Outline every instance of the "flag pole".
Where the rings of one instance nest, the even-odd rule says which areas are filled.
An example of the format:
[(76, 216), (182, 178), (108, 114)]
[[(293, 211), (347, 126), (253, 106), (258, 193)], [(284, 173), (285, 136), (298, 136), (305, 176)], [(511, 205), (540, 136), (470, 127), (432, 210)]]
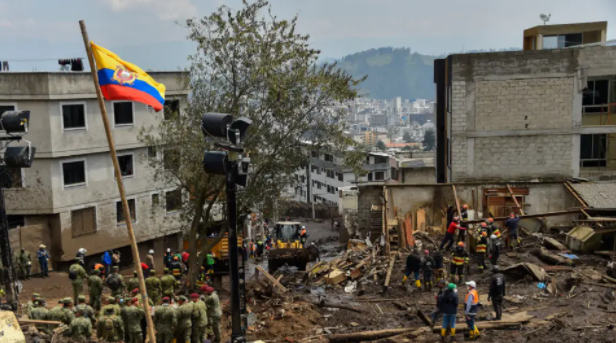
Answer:
[(99, 83), (97, 72), (95, 65), (90, 42), (84, 21), (80, 20), (79, 22), (88, 58), (95, 89), (109, 147), (114, 169), (114, 172), (121, 199), (123, 212), (129, 237), (131, 244), (132, 253), (136, 266), (141, 294), (144, 307), (147, 326), (147, 333), (150, 343), (156, 343), (152, 318), (150, 311), (143, 273), (135, 236), (133, 230), (131, 217), (117, 157), (117, 155), (103, 98)]

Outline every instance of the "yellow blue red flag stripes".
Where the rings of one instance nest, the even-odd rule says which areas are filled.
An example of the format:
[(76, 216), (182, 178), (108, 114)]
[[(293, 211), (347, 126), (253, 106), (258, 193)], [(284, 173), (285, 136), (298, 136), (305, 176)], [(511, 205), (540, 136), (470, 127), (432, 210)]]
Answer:
[(129, 100), (143, 103), (153, 107), (157, 112), (163, 109), (166, 87), (162, 84), (158, 83), (149, 75), (137, 66), (129, 62), (124, 61), (115, 54), (106, 49), (91, 43), (92, 51), (96, 64), (100, 87), (105, 99), (110, 100)]

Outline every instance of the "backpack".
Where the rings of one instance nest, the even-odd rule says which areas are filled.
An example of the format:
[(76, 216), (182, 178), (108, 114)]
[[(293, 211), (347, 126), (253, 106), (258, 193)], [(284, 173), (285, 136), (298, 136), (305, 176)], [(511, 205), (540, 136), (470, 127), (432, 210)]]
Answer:
[(114, 322), (112, 318), (111, 317), (107, 317), (104, 319), (103, 326), (103, 337), (105, 337), (108, 339), (113, 336), (114, 330)]
[(113, 274), (111, 275), (110, 275), (107, 281), (107, 283), (110, 289), (115, 291), (117, 290), (121, 287), (121, 283), (118, 276), (114, 274)]
[(76, 280), (77, 278), (77, 273), (75, 269), (70, 269), (68, 275), (70, 280)]

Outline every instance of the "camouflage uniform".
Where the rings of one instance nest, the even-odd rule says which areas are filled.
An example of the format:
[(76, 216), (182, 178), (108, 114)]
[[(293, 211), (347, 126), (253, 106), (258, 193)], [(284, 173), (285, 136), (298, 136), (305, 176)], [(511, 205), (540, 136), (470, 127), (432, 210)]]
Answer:
[(126, 308), (125, 314), (127, 319), (125, 326), (128, 331), (128, 338), (126, 343), (143, 343), (143, 334), (141, 326), (142, 321), (145, 317), (145, 313), (142, 308), (138, 307), (134, 304)]
[(207, 306), (208, 328), (212, 329), (215, 338), (213, 343), (220, 343), (221, 336), (220, 329), (220, 323), (222, 312), (220, 305), (220, 301), (218, 296), (216, 292), (207, 295), (205, 302)]
[(25, 313), (27, 314), (28, 318), (32, 318), (31, 316), (31, 312), (34, 307), (37, 300), (41, 297), (39, 293), (33, 293), (31, 297), (31, 299), (26, 305)]
[(200, 300), (196, 300), (198, 301), (193, 302), (192, 325), (192, 331), (191, 335), (193, 343), (200, 343), (204, 340), (205, 336), (205, 331), (208, 323), (207, 316), (207, 311), (205, 303)]
[(169, 274), (169, 270), (165, 267), (165, 274), (161, 279), (161, 284), (163, 296), (170, 297), (170, 298), (174, 296), (175, 294), (175, 290), (176, 282), (175, 277)]
[(168, 304), (170, 303), (163, 303), (162, 306), (158, 307), (154, 314), (154, 325), (156, 329), (156, 341), (159, 343), (171, 343), (173, 339), (174, 330), (177, 326), (177, 315), (175, 309)]
[[(48, 320), (53, 321), (62, 321), (63, 313), (62, 309), (62, 305), (58, 305), (49, 310), (48, 315)], [(62, 303), (62, 300), (60, 300), (59, 303)]]
[(183, 303), (178, 307), (177, 312), (178, 325), (175, 336), (177, 343), (188, 343), (191, 341), (192, 325), (192, 315), (194, 304), (187, 301), (186, 297), (180, 295), (180, 299)]
[(23, 253), (20, 251), (15, 253), (14, 259), (15, 263), (15, 267), (18, 268), (19, 271), (21, 275), (24, 279), (29, 279), (30, 277), (31, 263), (31, 255), (27, 251), (23, 251)]
[(83, 313), (80, 309), (77, 312), (77, 317), (70, 323), (69, 330), (65, 332), (65, 336), (70, 336), (74, 340), (85, 340), (91, 338), (92, 334), (92, 324), (89, 319), (83, 317)]
[(103, 315), (99, 319), (97, 326), (97, 336), (99, 339), (99, 341), (118, 342), (122, 341), (124, 338), (124, 331), (122, 319), (114, 313), (112, 308), (107, 308)]
[[(115, 296), (120, 295), (123, 293), (124, 283), (123, 276), (118, 273), (119, 269), (118, 266), (114, 266), (112, 274), (106, 279), (106, 283), (108, 287), (109, 287), (111, 291), (111, 295), (115, 297)], [(112, 278), (117, 278), (119, 281), (119, 286), (115, 289), (111, 288), (109, 283)]]
[(74, 307), (73, 311), (76, 315), (79, 310), (83, 313), (82, 316), (90, 320), (92, 325), (94, 325), (96, 320), (94, 309), (90, 306), (85, 303), (85, 296), (81, 295), (78, 296), (79, 304)]
[(119, 316), (121, 315), (121, 310), (120, 306), (116, 304), (116, 300), (112, 297), (108, 297), (107, 300), (110, 304), (103, 306), (99, 314), (99, 319), (106, 313), (107, 309), (111, 308), (113, 312), (114, 315)]
[(76, 274), (76, 279), (71, 280), (73, 291), (73, 303), (77, 303), (78, 299), (78, 295), (82, 293), (83, 289), (83, 284), (84, 280), (82, 279), (88, 278), (87, 273), (79, 261), (70, 266), (69, 272), (74, 271)]
[[(161, 298), (161, 294), (162, 290), (161, 283), (160, 279), (155, 276), (150, 276), (145, 280), (145, 284), (148, 296), (151, 298), (154, 304), (158, 304), (160, 302)], [(156, 271), (152, 270), (149, 272), (153, 273)]]
[(100, 310), (101, 306), (101, 297), (103, 288), (103, 284), (102, 280), (99, 275), (101, 270), (96, 269), (93, 271), (93, 275), (90, 276), (88, 280), (88, 287), (91, 307), (92, 305), (95, 310)]
[[(44, 301), (40, 299), (40, 303), (38, 300), (32, 309), (29, 318), (35, 320), (49, 320), (49, 312), (44, 306)], [(50, 334), (52, 329), (47, 325), (37, 324), (36, 327), (38, 330), (43, 332), (46, 334)]]
[(72, 304), (72, 300), (69, 298), (65, 298), (63, 301), (64, 307), (62, 307), (60, 311), (61, 311), (62, 315), (60, 322), (61, 321), (68, 326), (74, 320), (75, 316), (70, 305)]
[(128, 280), (126, 287), (127, 293), (131, 293), (133, 289), (139, 289), (140, 291), (139, 280), (137, 276), (137, 272), (135, 270), (133, 274), (134, 276), (134, 277)]

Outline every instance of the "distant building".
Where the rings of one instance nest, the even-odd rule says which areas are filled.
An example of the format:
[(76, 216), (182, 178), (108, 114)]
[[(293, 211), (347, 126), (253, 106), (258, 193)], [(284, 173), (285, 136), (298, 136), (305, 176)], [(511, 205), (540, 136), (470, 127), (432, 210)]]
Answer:
[(366, 131), (362, 133), (363, 140), (363, 144), (370, 146), (374, 146), (378, 142), (377, 137), (375, 132), (370, 131)]

